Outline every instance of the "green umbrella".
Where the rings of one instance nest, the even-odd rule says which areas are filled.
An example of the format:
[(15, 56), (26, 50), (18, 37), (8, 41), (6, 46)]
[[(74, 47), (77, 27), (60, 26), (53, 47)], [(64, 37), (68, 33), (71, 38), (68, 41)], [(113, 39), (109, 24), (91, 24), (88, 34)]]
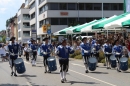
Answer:
[(126, 26), (130, 26), (130, 18), (129, 20), (125, 20), (127, 21), (122, 22), (122, 26), (125, 27)]
[(97, 24), (93, 26), (92, 25), (92, 29), (103, 29), (105, 27), (103, 26), (114, 21), (120, 19), (129, 14), (130, 14), (130, 13), (125, 13), (123, 14), (122, 14), (118, 16), (108, 19), (105, 21), (101, 23)]
[(59, 34), (66, 34), (66, 31), (71, 28), (73, 27), (69, 27), (64, 29), (60, 31), (59, 30)]
[(73, 30), (74, 33), (81, 32), (81, 29), (89, 25), (93, 24), (98, 20), (93, 20), (95, 21), (92, 21), (83, 25), (82, 25), (78, 27)]

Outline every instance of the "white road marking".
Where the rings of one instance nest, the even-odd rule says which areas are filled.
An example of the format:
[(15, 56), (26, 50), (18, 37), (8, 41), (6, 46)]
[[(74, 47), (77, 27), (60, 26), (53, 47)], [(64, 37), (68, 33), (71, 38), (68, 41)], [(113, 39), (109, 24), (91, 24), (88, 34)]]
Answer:
[(77, 66), (84, 67), (84, 66), (79, 64), (71, 63), (72, 65)]
[(28, 82), (26, 82), (28, 86), (33, 86)]
[(116, 85), (112, 84), (108, 82), (95, 78), (84, 74), (77, 72), (73, 70), (69, 69), (70, 71), (76, 73), (80, 75), (85, 76), (87, 77), (95, 80), (109, 85), (112, 86), (118, 86)]

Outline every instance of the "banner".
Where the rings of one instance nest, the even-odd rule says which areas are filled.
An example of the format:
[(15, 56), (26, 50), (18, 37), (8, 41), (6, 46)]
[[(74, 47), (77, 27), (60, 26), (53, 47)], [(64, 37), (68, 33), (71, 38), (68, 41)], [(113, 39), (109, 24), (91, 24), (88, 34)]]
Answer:
[(124, 13), (129, 12), (130, 12), (130, 0), (124, 0)]

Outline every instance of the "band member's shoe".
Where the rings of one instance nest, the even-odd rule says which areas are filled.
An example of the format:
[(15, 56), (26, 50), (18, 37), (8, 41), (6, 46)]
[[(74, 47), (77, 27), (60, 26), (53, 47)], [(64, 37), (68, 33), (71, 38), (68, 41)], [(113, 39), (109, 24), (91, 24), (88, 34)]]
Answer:
[(48, 70), (48, 73), (50, 73), (52, 72)]
[(47, 71), (46, 69), (44, 73), (47, 73)]
[(64, 79), (63, 80), (62, 78), (61, 83), (64, 83)]
[(86, 69), (85, 73), (89, 73), (88, 69), (87, 71)]
[(13, 76), (14, 72), (11, 72), (11, 76)]
[(14, 73), (14, 76), (17, 77), (17, 75), (18, 74)]
[(122, 72), (118, 69), (117, 67), (117, 72)]

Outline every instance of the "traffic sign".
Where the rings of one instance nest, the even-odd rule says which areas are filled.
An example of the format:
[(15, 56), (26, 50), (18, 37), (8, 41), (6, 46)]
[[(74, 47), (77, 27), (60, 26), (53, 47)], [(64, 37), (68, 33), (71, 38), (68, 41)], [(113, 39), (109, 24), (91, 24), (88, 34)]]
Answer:
[(47, 32), (49, 34), (51, 34), (51, 29), (48, 29)]

